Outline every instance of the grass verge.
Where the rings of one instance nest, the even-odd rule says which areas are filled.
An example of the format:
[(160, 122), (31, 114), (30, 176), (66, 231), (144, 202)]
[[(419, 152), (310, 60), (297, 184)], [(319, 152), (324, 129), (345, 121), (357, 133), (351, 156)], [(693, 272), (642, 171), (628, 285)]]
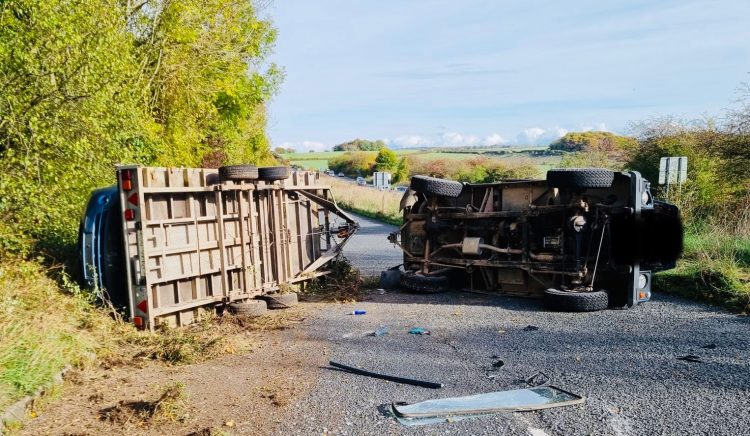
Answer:
[(341, 180), (334, 177), (327, 177), (323, 183), (330, 183), (333, 193), (338, 205), (345, 209), (361, 215), (394, 225), (400, 226), (402, 223), (402, 217), (399, 207), (402, 194), (389, 191), (382, 191), (369, 187), (359, 186), (353, 183)]
[[(211, 316), (199, 323), (179, 329), (162, 328), (155, 333), (138, 331), (131, 325), (117, 320), (106, 311), (96, 305), (92, 294), (82, 291), (68, 280), (64, 274), (53, 274), (39, 263), (32, 261), (4, 259), (0, 266), (0, 411), (24, 396), (32, 394), (50, 385), (63, 368), (69, 365), (82, 369), (95, 361), (103, 367), (140, 365), (152, 361), (173, 365), (196, 363), (249, 348), (253, 342), (251, 333), (285, 328), (298, 320), (299, 312), (291, 309), (255, 318), (236, 316)], [(61, 281), (52, 280), (51, 275), (61, 276)]]
[(19, 398), (33, 393), (52, 382), (54, 377), (67, 365), (82, 366), (91, 361), (94, 354), (107, 347), (113, 323), (102, 311), (95, 309), (88, 297), (72, 286), (65, 286), (62, 292), (57, 282), (48, 277), (46, 270), (35, 261), (6, 261), (0, 264), (0, 410)]
[(683, 259), (678, 262), (677, 268), (657, 274), (654, 283), (656, 289), (722, 305), (745, 312), (750, 311), (750, 235), (738, 228), (711, 225), (698, 231), (690, 230), (685, 235), (685, 249)]

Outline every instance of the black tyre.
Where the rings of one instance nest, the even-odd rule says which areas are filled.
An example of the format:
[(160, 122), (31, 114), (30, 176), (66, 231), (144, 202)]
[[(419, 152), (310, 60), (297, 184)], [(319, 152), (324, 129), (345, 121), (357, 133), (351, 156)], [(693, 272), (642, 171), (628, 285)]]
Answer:
[(246, 300), (246, 301), (230, 303), (229, 308), (231, 313), (236, 315), (247, 316), (258, 316), (263, 315), (267, 313), (267, 305), (265, 301), (261, 300)]
[(548, 171), (546, 177), (548, 185), (554, 188), (567, 188), (571, 189), (590, 188), (610, 188), (614, 179), (614, 172), (608, 169), (596, 168), (571, 168), (569, 169), (553, 169)]
[(221, 181), (231, 181), (256, 180), (258, 177), (258, 167), (251, 165), (232, 165), (228, 166), (223, 166), (219, 168), (219, 177)]
[(285, 166), (278, 167), (264, 167), (258, 168), (258, 179), (266, 181), (274, 181), (287, 179), (290, 175), (290, 168)]
[(272, 294), (262, 295), (255, 298), (265, 301), (268, 309), (273, 310), (290, 308), (298, 305), (298, 295), (295, 293), (287, 293), (283, 294)]
[(401, 284), (403, 288), (409, 291), (417, 293), (435, 293), (445, 291), (448, 285), (448, 278), (444, 276), (426, 276), (422, 274), (409, 271), (403, 274), (400, 279)]
[(412, 177), (410, 185), (411, 189), (420, 193), (431, 194), (452, 198), (456, 198), (460, 195), (463, 188), (463, 184), (459, 182), (437, 178), (417, 175)]
[(607, 309), (609, 302), (608, 295), (605, 291), (577, 292), (563, 291), (555, 289), (546, 289), (544, 296), (544, 306), (549, 310), (567, 312), (589, 312)]

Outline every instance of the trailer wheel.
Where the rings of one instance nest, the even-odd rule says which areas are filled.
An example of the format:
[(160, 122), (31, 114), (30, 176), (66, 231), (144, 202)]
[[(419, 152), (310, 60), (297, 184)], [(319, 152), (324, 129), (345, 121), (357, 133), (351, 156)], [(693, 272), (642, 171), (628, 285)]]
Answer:
[(290, 168), (285, 166), (280, 166), (276, 167), (264, 167), (258, 168), (258, 180), (271, 181), (284, 180), (288, 178), (290, 174)]
[(290, 308), (298, 305), (298, 297), (297, 293), (289, 293), (281, 294), (275, 293), (277, 294), (272, 294), (262, 295), (255, 298), (266, 302), (267, 308), (271, 310), (282, 309)]
[(422, 193), (452, 198), (456, 198), (460, 195), (463, 188), (463, 184), (459, 182), (437, 178), (426, 176), (417, 175), (412, 177), (411, 180), (410, 186), (412, 190)]
[(571, 168), (569, 169), (553, 169), (548, 171), (546, 178), (549, 186), (555, 188), (568, 188), (572, 189), (587, 188), (607, 188), (611, 187), (614, 179), (614, 172), (608, 169), (596, 168)]
[(544, 296), (544, 306), (549, 310), (567, 312), (589, 312), (603, 310), (608, 308), (608, 294), (604, 291), (580, 292), (573, 292), (554, 289), (546, 289)]
[(266, 314), (267, 310), (267, 305), (265, 301), (261, 300), (247, 300), (245, 301), (229, 303), (230, 312), (235, 315), (254, 317)]
[(258, 167), (251, 165), (231, 165), (227, 166), (223, 166), (219, 168), (219, 177), (221, 181), (231, 181), (256, 180), (258, 177)]
[(400, 282), (403, 288), (409, 291), (417, 293), (435, 293), (445, 291), (448, 285), (448, 278), (445, 276), (428, 276), (410, 271), (401, 275)]

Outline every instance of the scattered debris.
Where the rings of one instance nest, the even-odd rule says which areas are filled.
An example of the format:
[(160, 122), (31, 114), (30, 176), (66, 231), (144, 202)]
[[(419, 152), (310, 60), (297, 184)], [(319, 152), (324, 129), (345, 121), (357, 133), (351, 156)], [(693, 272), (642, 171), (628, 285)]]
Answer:
[(380, 337), (388, 334), (388, 330), (386, 326), (379, 326), (374, 332), (370, 334), (371, 336)]
[(348, 314), (351, 315), (365, 315), (366, 313), (366, 311), (364, 310), (355, 310), (352, 312)]
[(542, 386), (547, 384), (552, 380), (549, 376), (543, 372), (540, 371), (526, 378), (524, 381), (528, 386), (537, 387)]
[(696, 363), (702, 363), (702, 359), (698, 356), (694, 355), (684, 355), (686, 356), (681, 356), (677, 357), (677, 360), (681, 360)]
[(356, 374), (382, 379), (399, 383), (408, 384), (423, 387), (434, 389), (438, 389), (443, 387), (443, 383), (439, 383), (417, 380), (413, 379), (387, 375), (377, 373), (341, 364), (333, 361), (329, 361), (329, 364), (333, 367)]
[(707, 349), (716, 349), (717, 347), (718, 346), (714, 343), (712, 343), (702, 346), (702, 348)]
[(524, 330), (522, 331), (535, 331), (539, 330), (539, 327), (532, 325), (528, 325), (522, 329)]
[(186, 406), (185, 401), (185, 388), (183, 383), (177, 383), (173, 385), (168, 386), (156, 401), (120, 401), (117, 405), (103, 409), (99, 413), (100, 419), (104, 421), (108, 421), (119, 426), (124, 426), (132, 424), (142, 427), (161, 421), (184, 421), (188, 416), (184, 410)]
[(502, 360), (498, 360), (492, 364), (493, 368), (494, 368), (498, 369), (503, 367), (505, 364), (506, 363)]
[(312, 279), (305, 287), (302, 297), (307, 301), (353, 302), (359, 300), (362, 295), (362, 288), (365, 283), (364, 279), (361, 277), (358, 269), (352, 266), (351, 262), (343, 256), (340, 255), (330, 263), (330, 269), (331, 273), (325, 276)]
[(499, 413), (538, 410), (580, 404), (586, 400), (582, 397), (553, 386), (544, 386), (534, 388), (495, 392), (462, 397), (447, 398), (431, 400), (413, 404), (408, 404), (401, 402), (394, 402), (391, 408), (394, 415), (400, 423), (411, 426), (445, 422), (453, 422), (467, 418), (483, 416)]
[(419, 335), (430, 335), (431, 333), (430, 331), (425, 329), (426, 328), (418, 327), (414, 327), (416, 328), (412, 328), (409, 332), (410, 334)]

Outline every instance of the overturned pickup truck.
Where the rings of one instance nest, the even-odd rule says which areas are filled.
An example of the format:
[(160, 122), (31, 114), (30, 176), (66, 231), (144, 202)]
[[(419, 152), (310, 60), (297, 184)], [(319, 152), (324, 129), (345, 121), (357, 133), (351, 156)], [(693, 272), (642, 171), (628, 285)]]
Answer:
[[(153, 329), (158, 324), (187, 325), (217, 307), (226, 307), (236, 312), (255, 316), (268, 308), (278, 308), (296, 302), (296, 294), (287, 292), (291, 286), (329, 273), (326, 267), (358, 228), (357, 223), (336, 205), (329, 186), (320, 183), (317, 173), (291, 170), (287, 167), (228, 166), (217, 169), (185, 168), (166, 168), (123, 165), (116, 168), (118, 185), (94, 191), (90, 199), (79, 230), (80, 277), (84, 287), (105, 289), (115, 306), (122, 309), (137, 327)], [(340, 225), (333, 223), (337, 215)]]
[(554, 169), (547, 172), (546, 180), (512, 180), (483, 184), (467, 184), (424, 176), (414, 176), (401, 204), (405, 222), (399, 231), (388, 237), (403, 250), (405, 274), (401, 278), (402, 286), (416, 292), (434, 292), (450, 287), (489, 291), (512, 296), (543, 297), (547, 309), (568, 311), (591, 311), (614, 307), (632, 306), (650, 300), (652, 273), (673, 267), (682, 250), (682, 226), (677, 206), (653, 199), (649, 183), (637, 172), (617, 172), (596, 168)]

